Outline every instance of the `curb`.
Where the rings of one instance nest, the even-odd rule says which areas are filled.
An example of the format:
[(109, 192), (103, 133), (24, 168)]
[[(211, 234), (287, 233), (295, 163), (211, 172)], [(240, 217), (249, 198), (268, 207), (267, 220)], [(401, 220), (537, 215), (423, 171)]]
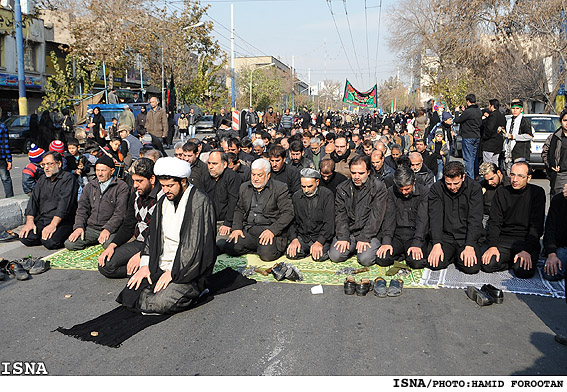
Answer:
[(0, 200), (0, 230), (12, 230), (24, 224), (24, 215), (28, 202), (29, 198), (26, 194)]

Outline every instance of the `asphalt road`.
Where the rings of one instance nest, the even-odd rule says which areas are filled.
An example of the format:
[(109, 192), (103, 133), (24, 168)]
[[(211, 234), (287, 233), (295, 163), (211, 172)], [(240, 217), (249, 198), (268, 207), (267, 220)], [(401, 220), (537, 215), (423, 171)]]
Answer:
[[(504, 304), (481, 308), (467, 298), (463, 290), (449, 289), (405, 289), (402, 297), (382, 299), (369, 295), (365, 297), (345, 296), (340, 286), (324, 286), (324, 295), (311, 295), (309, 285), (278, 283), (260, 283), (218, 296), (204, 306), (178, 314), (133, 336), (117, 349), (80, 341), (53, 331), (59, 326), (68, 327), (90, 320), (116, 307), (115, 298), (125, 284), (125, 280), (110, 280), (93, 271), (51, 270), (26, 281), (8, 280), (0, 283), (2, 306), (0, 348), (0, 362), (43, 361), (50, 375), (441, 375), (567, 375), (567, 348), (556, 343), (553, 338), (556, 333), (567, 334), (567, 307), (564, 300), (536, 296), (505, 294)], [(44, 256), (51, 253), (42, 247), (27, 248), (16, 242), (0, 244), (0, 256), (12, 259), (30, 254)], [(536, 179), (544, 187), (548, 180)]]

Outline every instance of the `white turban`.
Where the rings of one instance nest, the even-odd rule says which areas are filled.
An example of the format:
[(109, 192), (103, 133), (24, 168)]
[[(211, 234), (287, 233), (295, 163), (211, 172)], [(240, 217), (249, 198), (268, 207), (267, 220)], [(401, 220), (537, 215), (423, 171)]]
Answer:
[(168, 176), (182, 178), (189, 178), (191, 173), (191, 167), (189, 163), (183, 160), (177, 158), (171, 157), (164, 157), (157, 160), (154, 166), (154, 174), (157, 176)]

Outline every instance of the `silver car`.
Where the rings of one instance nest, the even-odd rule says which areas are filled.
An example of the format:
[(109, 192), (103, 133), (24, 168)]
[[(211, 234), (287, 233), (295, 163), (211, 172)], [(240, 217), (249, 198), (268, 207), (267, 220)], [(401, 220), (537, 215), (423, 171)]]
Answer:
[(213, 115), (203, 115), (200, 120), (195, 124), (197, 132), (214, 132)]

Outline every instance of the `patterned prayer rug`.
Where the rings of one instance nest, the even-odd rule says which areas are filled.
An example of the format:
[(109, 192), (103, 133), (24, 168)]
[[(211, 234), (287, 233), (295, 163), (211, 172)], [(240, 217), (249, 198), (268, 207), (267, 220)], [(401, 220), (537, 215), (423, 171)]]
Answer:
[(75, 251), (70, 251), (66, 249), (63, 249), (47, 257), (43, 258), (50, 261), (51, 268), (60, 269), (96, 270), (98, 270), (98, 257), (104, 250), (100, 244), (95, 246), (89, 247), (83, 250)]
[(428, 286), (464, 289), (470, 285), (480, 287), (484, 284), (491, 284), (500, 289), (506, 292), (521, 294), (528, 294), (552, 297), (557, 298), (565, 298), (565, 285), (564, 281), (551, 282), (544, 279), (542, 274), (543, 266), (543, 261), (540, 260), (536, 274), (530, 279), (518, 279), (512, 272), (508, 271), (489, 273), (480, 272), (477, 274), (471, 275), (465, 274), (454, 267), (454, 265), (450, 265), (447, 269), (439, 271), (432, 271), (428, 269), (424, 271), (421, 283)]

